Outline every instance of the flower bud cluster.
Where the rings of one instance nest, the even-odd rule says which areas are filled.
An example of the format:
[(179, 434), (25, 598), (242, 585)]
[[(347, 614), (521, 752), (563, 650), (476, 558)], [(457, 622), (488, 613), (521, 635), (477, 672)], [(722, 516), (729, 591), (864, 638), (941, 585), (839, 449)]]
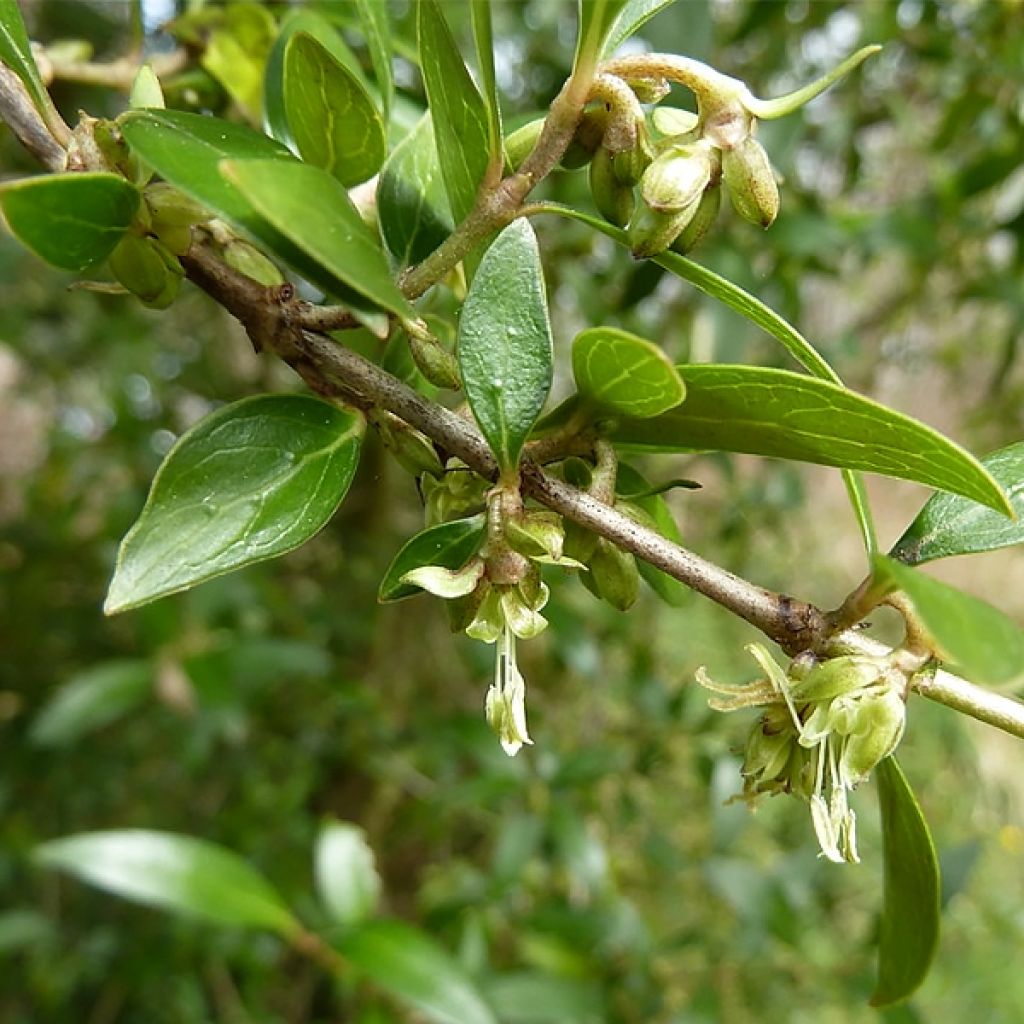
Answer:
[(766, 678), (743, 687), (729, 687), (712, 682), (702, 668), (696, 675), (699, 683), (720, 696), (711, 699), (711, 706), (724, 712), (757, 705), (765, 708), (748, 737), (743, 762), (744, 798), (752, 802), (763, 794), (792, 793), (808, 801), (822, 855), (835, 862), (858, 862), (855, 813), (849, 806), (848, 794), (870, 775), (879, 762), (892, 754), (905, 732), (907, 677), (890, 659), (861, 656), (843, 656), (819, 663), (811, 659), (796, 659), (786, 672), (762, 647), (751, 644), (748, 649), (766, 673)]

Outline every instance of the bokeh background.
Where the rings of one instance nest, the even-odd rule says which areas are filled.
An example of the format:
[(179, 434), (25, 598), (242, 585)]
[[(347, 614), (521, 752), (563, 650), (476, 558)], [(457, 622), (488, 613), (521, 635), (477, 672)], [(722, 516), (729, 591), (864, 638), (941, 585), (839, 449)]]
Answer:
[[(1020, 1022), (1024, 983), (1016, 955), (1024, 938), (1024, 824), (1019, 745), (917, 698), (900, 756), (934, 831), (945, 873), (944, 936), (932, 975), (910, 1006), (881, 1015), (867, 1008), (882, 871), (873, 788), (858, 793), (863, 865), (839, 868), (818, 859), (805, 805), (778, 797), (751, 815), (733, 795), (746, 719), (712, 714), (692, 675), (699, 664), (734, 682), (754, 675), (741, 646), (755, 635), (702, 598), (671, 609), (648, 590), (629, 614), (613, 613), (572, 580), (552, 578), (551, 629), (521, 649), (535, 746), (506, 759), (481, 718), (492, 650), (450, 633), (439, 601), (378, 607), (375, 588), (394, 551), (423, 521), (416, 485), (369, 439), (353, 490), (330, 527), (300, 551), (109, 621), (99, 611), (118, 541), (138, 513), (159, 460), (181, 431), (218, 405), (253, 393), (299, 389), (290, 371), (256, 357), (234, 322), (191, 286), (167, 313), (149, 313), (129, 298), (80, 290), (0, 235), (0, 1019), (7, 1024), (176, 1024), (412, 1020), (367, 989), (342, 989), (275, 939), (176, 921), (39, 870), (29, 859), (38, 842), (86, 829), (144, 827), (201, 835), (238, 851), (267, 873), (312, 925), (326, 925), (312, 895), (310, 847), (325, 816), (360, 823), (376, 851), (388, 913), (421, 923), (488, 986), (512, 1022), (941, 1022)], [(1024, 436), (1024, 7), (1018, 2), (680, 0), (629, 44), (697, 56), (770, 96), (816, 76), (867, 41), (886, 46), (863, 70), (797, 115), (763, 126), (761, 137), (784, 180), (780, 220), (765, 234), (728, 212), (697, 258), (754, 292), (798, 325), (855, 388), (946, 431), (979, 454)], [(746, 577), (832, 607), (866, 570), (838, 473), (744, 458), (707, 456), (644, 467), (653, 477), (690, 476), (704, 489), (671, 499), (688, 545)], [(636, 263), (582, 226), (538, 221), (560, 349), (586, 324), (617, 324), (658, 341), (676, 358), (786, 364), (770, 338), (652, 265)], [(500, 83), (509, 120), (544, 108), (569, 70), (574, 5), (540, 0), (496, 5)], [(141, 19), (151, 51), (171, 45), (155, 28), (177, 5), (83, 0), (21, 0), (35, 39), (88, 39), (100, 60), (127, 53)], [(1024, 561), (1017, 551), (939, 564), (937, 573), (1024, 619)], [(894, 542), (927, 495), (914, 485), (870, 481), (883, 544)], [(117, 113), (123, 95), (60, 81), (53, 90), (63, 112)], [(169, 95), (222, 113), (231, 107), (218, 82), (202, 73)], [(591, 209), (583, 171), (551, 179), (546, 194)], [(4, 177), (36, 171), (3, 128), (0, 155)], [(415, 64), (399, 58), (398, 78), (411, 104), (423, 101)], [(410, 4), (392, 7), (412, 55)], [(313, 4), (345, 23), (354, 19), (346, 3)], [(466, 5), (447, 3), (446, 16), (464, 30)]]

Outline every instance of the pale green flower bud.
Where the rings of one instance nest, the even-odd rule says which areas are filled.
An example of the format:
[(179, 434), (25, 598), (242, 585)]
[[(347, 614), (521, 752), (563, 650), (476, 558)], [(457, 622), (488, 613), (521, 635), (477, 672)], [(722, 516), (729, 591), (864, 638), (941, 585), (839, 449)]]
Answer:
[(495, 643), (502, 635), (505, 628), (505, 622), (500, 600), (500, 594), (496, 588), (491, 587), (487, 591), (472, 620), (465, 630), (466, 634), (472, 638), (487, 643)]
[(582, 578), (596, 595), (620, 611), (625, 611), (636, 602), (639, 591), (639, 574), (634, 556), (604, 538), (599, 538), (589, 562), (589, 575)]
[(706, 236), (717, 219), (721, 205), (721, 187), (719, 183), (709, 186), (704, 192), (693, 216), (671, 245), (673, 251), (686, 255), (699, 245)]
[(778, 213), (780, 201), (778, 189), (771, 166), (763, 146), (753, 137), (748, 137), (736, 146), (723, 152), (722, 159), (723, 178), (734, 207), (744, 219), (766, 228), (772, 224)]
[(673, 212), (661, 212), (653, 209), (642, 203), (638, 207), (627, 228), (627, 237), (632, 255), (636, 259), (647, 259), (658, 255), (669, 247), (693, 219), (700, 205), (700, 194), (689, 207)]
[(565, 537), (565, 532), (561, 518), (555, 513), (547, 511), (532, 511), (527, 513), (520, 519), (509, 519), (505, 524), (505, 536), (511, 546), (522, 554), (532, 558), (543, 558), (555, 563), (562, 559)]
[(900, 742), (905, 728), (906, 708), (903, 698), (894, 688), (880, 693), (865, 695), (859, 703), (859, 708), (853, 722), (853, 730), (843, 745), (839, 767), (840, 775), (845, 785), (852, 788), (865, 779), (881, 760), (891, 755)]
[(594, 155), (589, 168), (589, 185), (594, 202), (601, 215), (613, 225), (623, 227), (629, 222), (634, 210), (634, 196), (632, 187), (621, 183), (615, 172), (611, 154), (602, 146)]
[(885, 671), (887, 663), (880, 659), (865, 656), (852, 655), (837, 657), (817, 664), (801, 678), (790, 683), (790, 693), (797, 703), (825, 701), (855, 691), (860, 690), (881, 678)]
[(641, 196), (645, 204), (653, 210), (664, 213), (676, 212), (693, 207), (709, 184), (712, 176), (713, 164), (711, 149), (705, 144), (699, 142), (681, 146), (671, 146), (656, 157), (644, 171), (640, 184)]

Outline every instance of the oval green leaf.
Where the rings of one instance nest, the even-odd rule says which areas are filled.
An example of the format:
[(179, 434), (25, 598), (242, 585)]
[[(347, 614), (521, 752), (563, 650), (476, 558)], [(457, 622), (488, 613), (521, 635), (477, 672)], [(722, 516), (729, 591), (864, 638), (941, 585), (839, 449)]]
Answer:
[(33, 722), (30, 734), (31, 741), (39, 746), (54, 747), (66, 745), (113, 722), (144, 702), (152, 692), (153, 668), (150, 662), (142, 660), (116, 660), (92, 666), (66, 682), (44, 706)]
[(387, 154), (387, 143), (383, 121), (373, 102), (356, 77), (310, 34), (299, 32), (292, 35), (284, 50), (283, 99), (290, 136), (304, 160), (330, 173), (348, 188), (366, 181), (379, 170)]
[(265, 65), (274, 41), (276, 26), (273, 14), (266, 8), (258, 4), (246, 3), (229, 3), (217, 12), (200, 61), (203, 68), (218, 81), (251, 122), (258, 122), (261, 114), (263, 77)]
[(939, 493), (932, 496), (907, 530), (890, 552), (891, 556), (908, 565), (917, 565), (940, 558), (992, 550), (1024, 542), (1024, 442), (1018, 442), (983, 457), (980, 461), (1004, 490), (1017, 519), (1010, 519), (975, 502), (956, 495)]
[(364, 426), (362, 416), (306, 396), (261, 396), (236, 402), (211, 414), (182, 436), (168, 454), (157, 473), (143, 512), (122, 542), (104, 609), (110, 615), (182, 590), (238, 568), (274, 557), (298, 547), (321, 529), (332, 516), (347, 491), (356, 468)]
[(470, 0), (471, 22), (476, 50), (478, 71), (482, 82), (488, 120), (489, 146), (489, 157), (493, 160), (499, 159), (502, 151), (502, 124), (497, 92), (494, 56), (493, 29), (491, 15), (491, 0)]
[(458, 353), (464, 390), (478, 424), (503, 471), (516, 466), (524, 444), (546, 400), (552, 381), (552, 340), (539, 250), (533, 229), (524, 218), (507, 226), (485, 252), (464, 303), (459, 326)]
[(461, 569), (479, 548), (484, 536), (485, 517), (481, 514), (469, 518), (453, 520), (436, 525), (413, 536), (398, 552), (385, 574), (379, 588), (378, 600), (383, 603), (395, 601), (422, 593), (421, 588), (402, 582), (403, 577), (412, 570), (426, 566), (440, 566), (453, 571)]
[(270, 884), (249, 864), (227, 849), (200, 839), (170, 833), (142, 830), (120, 830), (79, 834), (45, 843), (34, 851), (37, 863), (61, 870), (83, 881), (121, 897), (174, 913), (204, 919), (225, 925), (259, 928), (289, 935), (299, 925)]
[(695, 365), (678, 367), (688, 389), (685, 403), (654, 419), (623, 419), (614, 427), (614, 441), (632, 450), (659, 451), (723, 450), (859, 470), (915, 481), (973, 498), (1003, 512), (1010, 508), (1001, 487), (972, 455), (928, 426), (837, 385), (788, 371), (741, 365)]
[(910, 601), (922, 626), (934, 642), (943, 659), (953, 664), (965, 675), (982, 683), (1000, 684), (1024, 675), (1024, 631), (1003, 613), (985, 602), (886, 557), (880, 556), (873, 562), (875, 577), (902, 591)]
[(263, 121), (265, 129), (270, 136), (285, 144), (291, 144), (284, 104), (284, 57), (287, 44), (294, 34), (303, 32), (317, 40), (334, 58), (348, 69), (365, 89), (367, 84), (363, 76), (359, 61), (341, 35), (327, 18), (312, 9), (290, 10), (282, 20), (280, 30), (271, 50), (264, 70), (263, 83)]
[(884, 888), (878, 952), (878, 979), (870, 1001), (876, 1007), (889, 1006), (907, 999), (924, 980), (934, 956), (939, 938), (941, 885), (939, 863), (929, 829), (913, 793), (897, 761), (889, 756), (876, 768), (884, 846)]
[(421, 71), (430, 109), (443, 178), (456, 222), (463, 220), (475, 204), (476, 195), (487, 168), (489, 156), (489, 135), (487, 107), (468, 72), (437, 0), (420, 0), (417, 4), (417, 29)]
[(373, 915), (381, 890), (381, 880), (377, 872), (374, 855), (366, 840), (364, 830), (352, 824), (329, 821), (323, 826), (317, 840), (314, 856), (314, 868), (317, 890), (322, 902), (337, 923), (348, 926), (360, 923)]
[(414, 318), (417, 313), (392, 279), (385, 256), (374, 234), (362, 219), (342, 185), (333, 177), (319, 168), (294, 161), (264, 160), (224, 161), (221, 171), (240, 191), (265, 220), (333, 278), (372, 302), (404, 319)]
[(27, 247), (50, 264), (65, 270), (81, 271), (105, 259), (115, 248), (134, 218), (140, 201), (139, 190), (118, 175), (98, 172), (58, 174), (29, 178), (3, 184), (0, 188), (0, 207), (13, 234)]
[(572, 366), (577, 388), (591, 403), (617, 414), (639, 418), (655, 417), (680, 404), (686, 396), (685, 384), (666, 354), (655, 344), (616, 328), (597, 327), (584, 330), (574, 340), (572, 351)]
[(603, 52), (606, 56), (611, 54), (624, 42), (635, 33), (648, 21), (663, 9), (671, 4), (675, 0), (627, 0), (620, 11), (616, 14), (612, 22), (603, 47)]
[(377, 206), (381, 232), (388, 249), (402, 268), (422, 261), (450, 235), (454, 226), (438, 158), (433, 128), (429, 113), (425, 113), (413, 129), (390, 154), (382, 169), (377, 191)]
[(421, 930), (397, 921), (371, 921), (353, 930), (336, 943), (337, 951), (359, 971), (385, 991), (420, 1011), (425, 1018), (438, 1024), (497, 1024), (497, 1019), (472, 982), (453, 959)]

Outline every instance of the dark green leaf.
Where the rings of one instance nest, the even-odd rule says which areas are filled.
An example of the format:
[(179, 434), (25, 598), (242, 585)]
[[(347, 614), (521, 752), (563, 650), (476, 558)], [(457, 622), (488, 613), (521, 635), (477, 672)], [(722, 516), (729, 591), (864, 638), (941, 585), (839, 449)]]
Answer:
[(392, 151), (382, 170), (377, 191), (378, 216), (384, 241), (399, 265), (404, 267), (420, 262), (442, 243), (452, 231), (454, 226), (439, 164), (430, 113), (426, 113), (401, 143)]
[(610, 55), (624, 42), (635, 33), (656, 14), (671, 4), (675, 0), (628, 0), (615, 17), (608, 32), (603, 49), (604, 55)]
[(140, 199), (139, 190), (115, 174), (97, 172), (60, 174), (18, 180), (0, 185), (0, 207), (13, 234), (25, 245), (47, 262), (66, 270), (81, 271), (104, 259), (113, 251), (136, 214)]
[(881, 762), (876, 770), (884, 844), (884, 891), (878, 955), (878, 980), (870, 1003), (877, 1007), (888, 1006), (906, 999), (916, 990), (927, 974), (938, 944), (940, 919), (939, 901), (941, 886), (938, 861), (930, 833), (920, 808), (895, 758), (889, 757)]
[(34, 720), (30, 734), (33, 742), (41, 746), (61, 746), (104, 727), (144, 702), (152, 692), (153, 668), (148, 661), (118, 660), (96, 665), (79, 674), (64, 684), (44, 706)]
[(286, 46), (284, 60), (283, 98), (290, 136), (304, 160), (329, 172), (348, 188), (367, 180), (379, 170), (387, 154), (387, 143), (383, 121), (373, 102), (355, 76), (312, 36), (302, 32), (293, 34)]
[(378, 599), (382, 602), (394, 601), (421, 593), (420, 587), (401, 582), (403, 576), (414, 569), (429, 565), (440, 566), (453, 570), (461, 568), (478, 549), (482, 541), (484, 532), (484, 515), (477, 515), (469, 518), (454, 520), (436, 525), (415, 535), (400, 549), (385, 574), (380, 585)]
[(385, 256), (372, 232), (363, 221), (344, 188), (337, 180), (317, 167), (293, 161), (265, 160), (224, 161), (222, 171), (242, 192), (249, 203), (278, 231), (333, 277), (377, 305), (403, 318), (414, 318), (417, 314), (392, 279)]
[(437, 0), (417, 0), (417, 19), (420, 63), (431, 114), (442, 172), (452, 211), (458, 223), (472, 210), (488, 164), (488, 114), (484, 101), (469, 75)]
[(993, 477), (1003, 488), (1017, 517), (1011, 519), (971, 500), (945, 493), (933, 495), (889, 554), (908, 565), (917, 565), (939, 558), (992, 550), (1024, 542), (1024, 442), (1018, 442), (990, 454), (980, 460)]
[(376, 0), (356, 0), (360, 21), (369, 51), (374, 73), (381, 95), (385, 122), (388, 122), (394, 91), (394, 85), (391, 61), (392, 40), (386, 4)]
[(32, 55), (30, 42), (17, 0), (0, 0), (0, 62), (15, 72), (24, 84), (35, 104), (38, 111), (43, 112), (50, 104), (49, 98)]
[(495, 160), (501, 155), (502, 141), (501, 115), (498, 100), (494, 61), (493, 31), (491, 17), (491, 0), (471, 0), (471, 19), (480, 77), (482, 82), (488, 120), (489, 156)]
[(282, 21), (281, 28), (272, 48), (265, 67), (263, 88), (264, 126), (269, 135), (286, 145), (291, 142), (284, 105), (284, 57), (287, 44), (295, 33), (302, 32), (311, 36), (327, 49), (330, 54), (353, 74), (364, 88), (368, 85), (363, 77), (359, 61), (329, 20), (315, 11), (303, 9), (290, 11)]
[(364, 426), (362, 416), (306, 396), (259, 396), (234, 403), (211, 414), (181, 437), (161, 464), (141, 516), (123, 540), (104, 609), (110, 615), (179, 591), (238, 568), (285, 553), (303, 544), (326, 524), (342, 500), (355, 472)]
[(687, 387), (687, 400), (679, 406), (658, 418), (619, 420), (612, 437), (619, 443), (634, 450), (661, 451), (724, 450), (861, 470), (915, 481), (975, 498), (994, 508), (1007, 508), (1005, 495), (981, 464), (962, 448), (927, 426), (842, 387), (789, 371), (748, 366), (695, 365), (678, 367)]
[(616, 328), (598, 327), (584, 330), (574, 340), (572, 351), (572, 365), (577, 388), (586, 399), (600, 407), (622, 415), (643, 418), (657, 416), (677, 406), (685, 398), (685, 385), (669, 358), (657, 345)]
[(343, 925), (354, 925), (366, 920), (375, 910), (381, 890), (381, 881), (376, 869), (373, 851), (367, 843), (364, 831), (356, 825), (329, 821), (323, 826), (317, 840), (314, 861), (316, 884), (321, 900), (336, 922)]
[(943, 659), (953, 663), (966, 675), (982, 683), (997, 684), (1006, 682), (1024, 674), (1024, 633), (1014, 621), (989, 604), (884, 556), (878, 556), (874, 562), (875, 576), (903, 592), (910, 601), (921, 624), (936, 645)]
[(203, 918), (225, 925), (261, 928), (287, 934), (299, 927), (293, 916), (264, 877), (234, 853), (212, 843), (192, 837), (146, 830), (122, 830), (80, 834), (42, 844), (36, 851), (36, 860), (45, 866), (60, 869), (85, 882), (122, 897), (174, 913)]
[(464, 303), (459, 326), (458, 353), (464, 388), (470, 407), (502, 470), (517, 466), (520, 452), (546, 400), (552, 377), (552, 342), (540, 256), (534, 231), (524, 218), (505, 227), (485, 253)]
[(422, 931), (397, 921), (371, 921), (350, 932), (335, 945), (338, 951), (359, 971), (385, 991), (417, 1009), (428, 1019), (439, 1024), (496, 1024), (496, 1018), (473, 984), (453, 959)]

